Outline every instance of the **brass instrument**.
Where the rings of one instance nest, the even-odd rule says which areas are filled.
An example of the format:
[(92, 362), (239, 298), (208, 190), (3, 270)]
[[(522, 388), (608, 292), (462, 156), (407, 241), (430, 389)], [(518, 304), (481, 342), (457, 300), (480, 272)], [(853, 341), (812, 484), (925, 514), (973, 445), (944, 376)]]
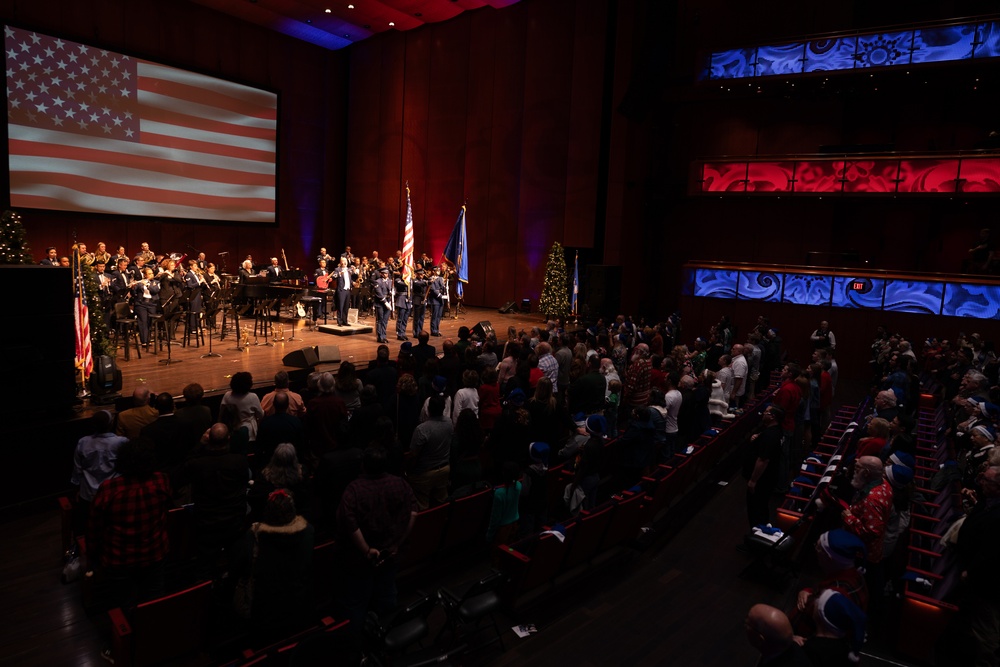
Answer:
[(250, 334), (248, 326), (245, 325), (241, 327), (240, 336), (240, 347), (248, 350), (250, 344), (249, 340)]
[[(272, 338), (272, 342), (285, 342), (284, 331), (284, 324), (280, 322), (276, 326), (276, 334)], [(303, 307), (299, 304), (300, 309)]]

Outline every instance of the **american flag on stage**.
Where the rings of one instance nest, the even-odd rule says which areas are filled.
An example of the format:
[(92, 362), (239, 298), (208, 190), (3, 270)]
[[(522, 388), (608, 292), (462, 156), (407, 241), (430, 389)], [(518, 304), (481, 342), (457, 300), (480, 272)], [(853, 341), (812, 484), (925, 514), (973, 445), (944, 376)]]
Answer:
[(403, 268), (403, 279), (408, 282), (411, 278), (413, 267), (414, 237), (413, 226), (413, 219), (410, 195), (410, 190), (407, 184), (406, 189), (407, 196), (406, 209), (406, 217), (402, 252)]
[(275, 218), (276, 94), (5, 25), (5, 44), (11, 202), (12, 206), (66, 210), (218, 220), (273, 222)]
[(572, 314), (575, 318), (578, 314), (579, 275), (578, 273), (579, 259), (579, 253), (577, 249), (575, 256), (574, 272), (573, 279), (571, 301), (571, 306)]
[(79, 250), (75, 245), (73, 251), (72, 266), (74, 285), (74, 304), (76, 351), (75, 358), (77, 371), (82, 371), (85, 380), (93, 372), (93, 360), (90, 329), (89, 324), (89, 312), (80, 259)]

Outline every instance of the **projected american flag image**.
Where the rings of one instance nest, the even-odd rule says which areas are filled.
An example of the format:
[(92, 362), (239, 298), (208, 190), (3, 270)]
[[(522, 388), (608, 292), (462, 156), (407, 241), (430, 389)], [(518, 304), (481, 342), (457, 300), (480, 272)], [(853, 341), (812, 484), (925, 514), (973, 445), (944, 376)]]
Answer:
[(275, 222), (277, 96), (273, 93), (26, 30), (5, 26), (5, 41), (11, 204), (17, 207), (229, 221)]

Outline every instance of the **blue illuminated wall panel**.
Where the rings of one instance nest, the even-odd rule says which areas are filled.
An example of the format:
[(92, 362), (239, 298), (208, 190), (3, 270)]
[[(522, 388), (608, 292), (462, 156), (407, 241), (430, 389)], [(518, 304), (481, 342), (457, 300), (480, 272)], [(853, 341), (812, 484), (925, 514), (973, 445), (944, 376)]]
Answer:
[(737, 295), (737, 271), (728, 269), (700, 269), (695, 269), (694, 296), (734, 299)]
[(789, 273), (785, 274), (783, 296), (782, 301), (786, 303), (817, 306), (824, 305), (830, 305), (833, 282), (833, 276), (814, 275)]
[(894, 279), (886, 281), (883, 309), (889, 311), (936, 315), (941, 314), (944, 283), (925, 281), (899, 280)]
[(954, 283), (948, 283), (945, 288), (943, 309), (941, 314), (950, 316), (963, 317), (970, 317), (980, 319), (1000, 319), (1000, 286), (986, 285), (977, 285)]
[(920, 314), (1000, 320), (1000, 285), (956, 282), (945, 282), (866, 276), (821, 275), (748, 268), (744, 270), (728, 268), (686, 267), (684, 271), (684, 295), (772, 303), (779, 302), (797, 305), (828, 306), (839, 308), (868, 309)]
[[(877, 278), (862, 278), (833, 276), (833, 296), (832, 303), (834, 307), (881, 309), (883, 304), (883, 297), (885, 281)], [(857, 282), (862, 282), (866, 284), (863, 290), (855, 290), (851, 287)]]
[(909, 64), (913, 38), (913, 30), (900, 32), (878, 33), (858, 37), (855, 58), (855, 67), (862, 68), (883, 67)]
[(810, 41), (806, 45), (804, 72), (830, 71), (850, 69), (854, 67), (857, 37), (852, 36), (842, 38)]
[(916, 63), (945, 62), (971, 58), (976, 29), (973, 24), (954, 26), (944, 26), (918, 29), (914, 31), (913, 48), (911, 62)]
[(711, 78), (716, 79), (739, 78), (747, 78), (755, 76), (754, 64), (756, 55), (756, 49), (733, 49), (726, 51), (713, 53), (711, 57)]
[(976, 44), (973, 55), (975, 59), (996, 57), (1000, 56), (1000, 22), (988, 22), (977, 25), (977, 35)]
[(790, 44), (759, 47), (757, 51), (757, 59), (756, 76), (765, 76), (802, 73), (803, 64), (803, 54), (805, 45), (801, 43), (792, 43)]
[(755, 271), (739, 271), (738, 298), (742, 300), (755, 300), (769, 302), (780, 302), (781, 298), (783, 274), (779, 273)]
[(804, 73), (904, 66), (916, 64), (1000, 57), (1000, 21), (982, 21), (956, 25), (924, 26), (916, 29), (848, 35), (808, 41), (798, 41), (715, 52), (710, 55), (711, 67), (701, 75), (711, 79), (745, 78), (769, 76), (784, 76)]

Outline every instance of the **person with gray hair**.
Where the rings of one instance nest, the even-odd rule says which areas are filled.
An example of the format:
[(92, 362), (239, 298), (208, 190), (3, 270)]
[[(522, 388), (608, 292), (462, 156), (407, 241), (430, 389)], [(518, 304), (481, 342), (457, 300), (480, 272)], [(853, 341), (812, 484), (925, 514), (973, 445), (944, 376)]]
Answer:
[(893, 504), (893, 488), (885, 476), (884, 463), (876, 456), (861, 456), (856, 460), (854, 472), (851, 483), (856, 492), (853, 503), (842, 512), (844, 528), (862, 539), (866, 546), (869, 564), (877, 564), (882, 560), (885, 532)]
[(877, 418), (881, 418), (890, 423), (899, 413), (897, 406), (897, 399), (895, 393), (891, 390), (886, 389), (878, 392), (874, 401), (874, 411), (868, 419)]
[(261, 405), (265, 416), (273, 415), (275, 411), (273, 405), (275, 397), (278, 393), (282, 393), (286, 395), (288, 399), (288, 414), (298, 417), (302, 417), (305, 413), (306, 409), (303, 399), (301, 395), (289, 389), (289, 376), (286, 370), (279, 370), (274, 377), (275, 388), (261, 399)]

